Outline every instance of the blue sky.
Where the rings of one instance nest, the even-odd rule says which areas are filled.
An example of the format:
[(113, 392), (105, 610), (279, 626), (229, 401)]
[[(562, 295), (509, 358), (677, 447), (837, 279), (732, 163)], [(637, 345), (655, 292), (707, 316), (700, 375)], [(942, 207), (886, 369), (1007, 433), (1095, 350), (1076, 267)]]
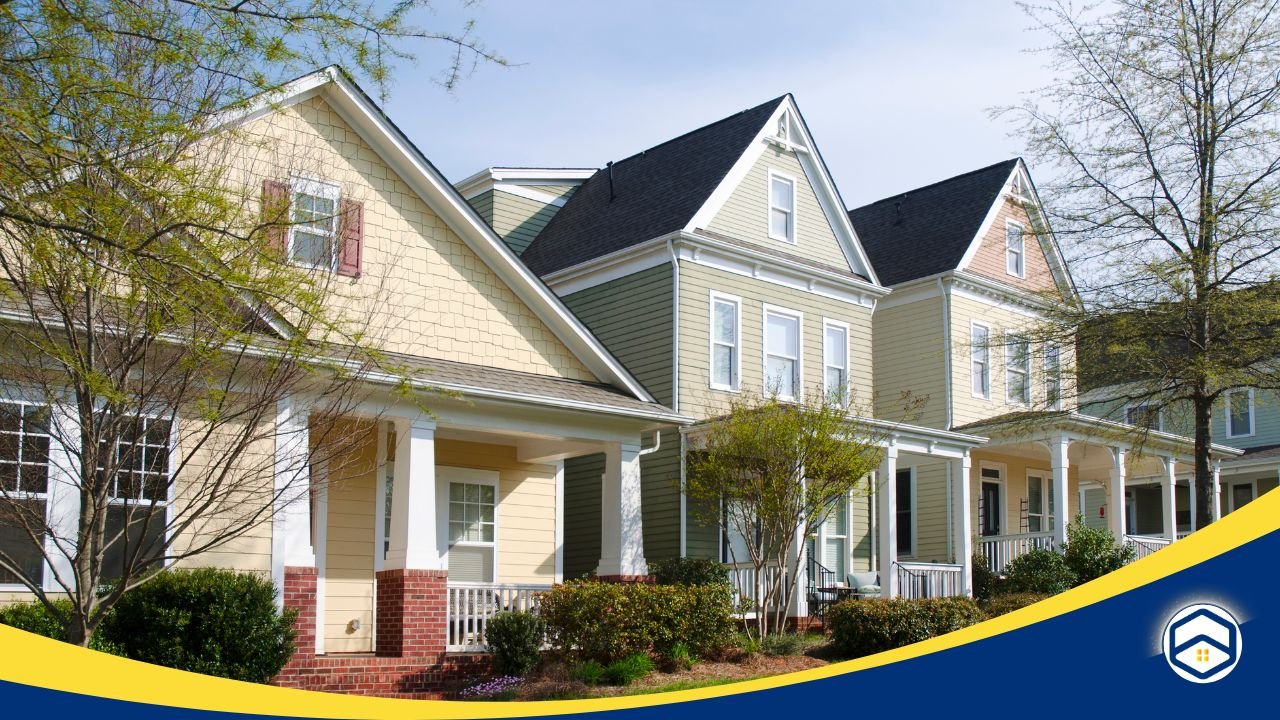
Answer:
[(476, 35), (517, 66), (480, 66), (452, 95), (425, 81), (447, 62), (440, 47), (421, 49), (417, 65), (399, 68), (386, 111), (453, 182), (493, 165), (598, 167), (789, 91), (793, 93), (848, 205), (854, 206), (1020, 154), (1023, 145), (1005, 121), (988, 117), (989, 107), (1012, 103), (1051, 78), (1038, 56), (1024, 52), (1045, 42), (1011, 0), (859, 2), (805, 2), (798, 0), (711, 2), (540, 0), (491, 0), (468, 9), (451, 0), (440, 0), (434, 17), (420, 17), (420, 23), (455, 29), (468, 17), (477, 20)]

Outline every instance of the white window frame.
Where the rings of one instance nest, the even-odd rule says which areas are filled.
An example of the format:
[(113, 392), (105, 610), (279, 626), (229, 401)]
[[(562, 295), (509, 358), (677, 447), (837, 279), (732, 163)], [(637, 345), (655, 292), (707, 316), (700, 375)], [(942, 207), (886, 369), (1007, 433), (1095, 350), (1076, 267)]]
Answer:
[[(1050, 343), (1045, 346), (1043, 363), (1045, 403), (1048, 409), (1057, 410), (1061, 409), (1063, 388), (1061, 347), (1055, 343)], [(1049, 363), (1052, 356), (1053, 364)]]
[[(991, 364), (991, 326), (971, 320), (970, 337), (970, 363), (969, 361), (971, 395), (975, 398), (986, 400), (991, 400), (992, 371)], [(985, 370), (981, 392), (974, 391), (975, 380), (978, 376), (974, 371), (977, 361), (975, 353), (982, 352), (982, 363)], [(977, 344), (975, 336), (979, 328), (986, 332), (986, 338), (981, 346)]]
[(1252, 480), (1235, 482), (1222, 481), (1226, 491), (1226, 504), (1228, 513), (1234, 512), (1244, 506), (1236, 506), (1234, 488), (1238, 486), (1249, 486), (1251, 489), (1251, 494), (1250, 503), (1256, 501), (1258, 497), (1257, 478)]
[[(844, 384), (840, 391), (839, 399), (841, 403), (848, 403), (850, 395), (850, 352), (851, 336), (849, 324), (838, 320), (823, 318), (823, 380), (824, 392), (829, 399), (835, 389), (827, 384), (827, 371), (831, 368), (838, 368), (842, 370), (844, 378)], [(844, 337), (843, 349), (843, 367), (828, 364), (828, 329), (833, 329), (842, 332)]]
[[(1030, 341), (1023, 337), (1012, 335), (1005, 338), (1004, 342), (1005, 354), (1005, 400), (1007, 404), (1022, 406), (1029, 406), (1032, 400), (1031, 353)], [(1015, 385), (1013, 381), (1014, 375), (1022, 375), (1022, 383), (1025, 393), (1025, 397), (1015, 398), (1012, 394)], [(1020, 368), (1016, 368), (1014, 361), (1015, 347), (1020, 346), (1025, 349), (1024, 358)]]
[[(1130, 421), (1130, 411), (1140, 408), (1149, 407), (1150, 403), (1143, 402), (1141, 403), (1126, 403), (1123, 408), (1123, 417), (1124, 423), (1135, 427), (1139, 427), (1137, 424)], [(1149, 429), (1159, 432), (1163, 432), (1164, 428), (1163, 417), (1163, 408), (1157, 410), (1155, 427)]]
[[(742, 301), (739, 297), (712, 290), (709, 294), (709, 323), (708, 332), (709, 386), (713, 389), (731, 392), (739, 392), (741, 387), (742, 325)], [(714, 350), (717, 345), (725, 345), (715, 340), (715, 310), (717, 302), (734, 305), (735, 311), (735, 344), (733, 348), (733, 362), (731, 383), (727, 385), (715, 382), (715, 375)]]
[[(798, 214), (797, 210), (798, 202), (797, 192), (798, 184), (795, 177), (770, 169), (767, 174), (767, 181), (766, 195), (768, 199), (768, 209), (766, 221), (766, 227), (769, 238), (796, 245), (798, 241), (797, 222)], [(774, 180), (788, 183), (791, 187), (791, 208), (776, 205), (774, 195)], [(775, 209), (782, 210), (789, 213), (789, 235), (779, 235), (774, 233), (772, 225), (772, 214)]]
[[(47, 404), (50, 411), (49, 452), (50, 457), (47, 466), (46, 488), (43, 493), (25, 492), (8, 494), (11, 499), (22, 500), (41, 499), (45, 504), (45, 526), (51, 525), (51, 514), (54, 497), (50, 491), (58, 480), (54, 477), (55, 467), (53, 457), (55, 450), (54, 446), (60, 444), (53, 427), (55, 421), (54, 416), (58, 409), (55, 403)], [(0, 397), (0, 402), (12, 405), (27, 405), (41, 407), (45, 404), (25, 397), (16, 397), (5, 395)], [(48, 554), (42, 551), (40, 581), (41, 587), (46, 587), (50, 576)], [(20, 583), (0, 583), (0, 592), (29, 592), (29, 588)]]
[[(1011, 276), (1021, 278), (1026, 278), (1026, 229), (1022, 224), (1014, 221), (1006, 220), (1005, 247), (1006, 273)], [(1016, 249), (1010, 245), (1010, 230), (1017, 228), (1020, 246)], [(1017, 258), (1016, 270), (1010, 267), (1012, 259)]]
[[(436, 466), (437, 484), (438, 521), (443, 522), (445, 530), (444, 535), (446, 542), (445, 567), (448, 568), (448, 553), (454, 546), (490, 548), (492, 553), (493, 573), (491, 583), (501, 583), (500, 574), (501, 504), (500, 485), (500, 474), (496, 471), (467, 468)], [(494, 536), (492, 541), (450, 541), (451, 533), (449, 526), (449, 486), (454, 483), (492, 486), (494, 490)]]
[[(843, 541), (843, 561), (845, 577), (834, 577), (836, 584), (845, 582), (852, 566), (852, 541), (851, 524), (853, 518), (851, 500), (851, 493), (847, 493), (842, 500), (845, 517), (845, 535), (828, 534), (828, 527), (832, 518), (829, 514), (810, 536), (814, 543), (814, 551), (818, 556), (819, 564), (831, 571), (825, 560), (826, 544), (828, 540), (838, 539)], [(832, 513), (836, 512), (833, 505)]]
[[(290, 263), (297, 266), (336, 272), (341, 251), (340, 245), (341, 241), (340, 213), (341, 205), (341, 187), (336, 183), (316, 178), (295, 175), (290, 177), (289, 190), (290, 225), (288, 229), (286, 255)], [(295, 233), (301, 229), (293, 214), (297, 207), (297, 197), (301, 194), (331, 200), (335, 206), (331, 229), (326, 231), (329, 240), (330, 262), (327, 266), (299, 261), (294, 255)], [(320, 234), (311, 229), (306, 229), (309, 234)]]
[[(978, 481), (978, 488), (979, 498), (981, 498), (981, 483), (991, 483), (1000, 485), (1000, 506), (997, 510), (998, 529), (997, 536), (1003, 536), (1007, 534), (1008, 528), (1008, 467), (1006, 463), (987, 461), (979, 461)], [(996, 478), (989, 478), (984, 476), (981, 471), (985, 469), (994, 470), (1000, 475)], [(980, 535), (982, 527), (981, 516), (978, 516), (977, 531)]]
[(786, 396), (779, 393), (777, 397), (781, 400), (788, 401), (798, 401), (803, 397), (804, 387), (803, 353), (804, 347), (804, 330), (803, 313), (774, 305), (764, 304), (762, 310), (762, 348), (762, 387), (765, 395), (770, 395), (769, 381), (768, 360), (771, 354), (768, 349), (768, 319), (771, 314), (795, 319), (797, 324), (797, 354), (795, 358), (794, 388), (796, 393), (791, 396)]
[[(1041, 519), (1041, 530), (1033, 531), (1028, 528), (1028, 532), (1050, 532), (1056, 529), (1058, 501), (1054, 493), (1051, 471), (1034, 468), (1026, 468), (1026, 492), (1028, 519), (1028, 526), (1030, 522), (1030, 518), (1034, 515)], [(1033, 479), (1038, 480), (1041, 484), (1042, 509), (1040, 513), (1032, 513), (1029, 505), (1030, 493), (1030, 486)], [(1080, 508), (1084, 507), (1082, 502)]]
[[(898, 548), (898, 559), (915, 559), (918, 555), (919, 547), (918, 543), (919, 517), (918, 513), (917, 466), (908, 467), (898, 467), (897, 472), (909, 472), (909, 496), (908, 509), (911, 519), (911, 552), (904, 554), (899, 543)], [(901, 494), (897, 492), (897, 476), (893, 480), (895, 484), (895, 502), (900, 504)], [(897, 506), (895, 506), (895, 533), (900, 524), (897, 517), (901, 514)]]
[[(145, 503), (153, 508), (163, 508), (165, 525), (165, 542), (169, 543), (172, 539), (170, 534), (176, 489), (174, 473), (180, 459), (178, 455), (179, 439), (179, 418), (175, 413), (172, 416), (153, 411), (144, 410), (136, 414), (137, 419), (162, 420), (170, 423), (168, 443), (169, 443), (167, 463), (166, 496), (164, 500), (136, 501), (109, 495), (107, 505), (126, 506), (133, 502), (139, 505)], [(168, 567), (173, 563), (173, 558), (165, 558), (163, 567)]]
[[(1256, 432), (1256, 422), (1254, 396), (1253, 388), (1242, 390), (1233, 390), (1224, 394), (1225, 408), (1224, 412), (1226, 436), (1230, 438), (1252, 437)], [(1246, 393), (1249, 422), (1249, 431), (1237, 433), (1234, 426), (1233, 415), (1231, 409), (1231, 403), (1234, 395), (1242, 392)]]

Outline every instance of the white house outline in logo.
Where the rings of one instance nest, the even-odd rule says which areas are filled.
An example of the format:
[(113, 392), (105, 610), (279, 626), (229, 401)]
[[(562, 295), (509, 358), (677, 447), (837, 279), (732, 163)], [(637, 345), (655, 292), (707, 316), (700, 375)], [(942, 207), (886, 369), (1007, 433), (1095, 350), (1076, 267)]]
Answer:
[(1169, 665), (1177, 675), (1188, 681), (1201, 684), (1212, 683), (1228, 675), (1236, 667), (1242, 652), (1242, 637), (1238, 623), (1230, 612), (1215, 605), (1203, 603), (1185, 607), (1173, 615), (1164, 628), (1162, 639), (1163, 653)]

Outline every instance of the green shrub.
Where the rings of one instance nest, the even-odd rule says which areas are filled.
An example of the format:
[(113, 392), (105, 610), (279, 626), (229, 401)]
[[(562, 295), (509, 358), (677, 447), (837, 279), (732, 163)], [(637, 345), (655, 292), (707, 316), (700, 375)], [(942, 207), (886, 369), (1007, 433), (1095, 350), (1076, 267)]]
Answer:
[(633, 653), (606, 666), (604, 673), (605, 680), (610, 684), (620, 686), (625, 686), (647, 675), (655, 669), (655, 665), (650, 657), (643, 653)]
[(1019, 592), (1021, 593), (1006, 593), (993, 596), (979, 605), (990, 619), (1022, 608), (1051, 597), (1045, 594)]
[[(62, 641), (66, 641), (66, 634), (63, 622), (41, 602), (16, 603), (0, 609), (0, 624), (6, 625), (42, 636)], [(94, 650), (119, 655), (123, 654), (120, 649), (103, 637), (101, 633), (97, 633), (89, 639), (88, 647)], [(73, 612), (70, 600), (53, 600), (59, 612), (67, 617)]]
[(739, 633), (735, 634), (734, 644), (741, 650), (743, 654), (749, 656), (759, 654), (762, 650), (762, 645), (759, 639), (749, 633)]
[(667, 658), (672, 669), (675, 670), (689, 670), (697, 661), (697, 657), (691, 652), (686, 643), (677, 641), (671, 649)]
[(1132, 561), (1135, 555), (1134, 547), (1117, 542), (1114, 536), (1109, 530), (1089, 527), (1084, 522), (1083, 516), (1078, 515), (1075, 521), (1067, 529), (1067, 543), (1063, 546), (1065, 563), (1075, 575), (1075, 585), (1083, 584), (1120, 568)]
[(1005, 566), (1005, 579), (1001, 587), (1001, 593), (1034, 593), (1052, 595), (1063, 592), (1075, 585), (1075, 574), (1068, 566), (1063, 556), (1053, 551), (1044, 549), (1036, 549), (1019, 556)]
[(574, 679), (588, 685), (599, 685), (604, 681), (606, 668), (596, 660), (586, 660), (573, 667), (571, 675)]
[(489, 650), (492, 654), (495, 672), (499, 675), (525, 677), (537, 666), (546, 631), (546, 625), (539, 617), (527, 612), (504, 611), (496, 614), (486, 623), (485, 638)]
[(842, 657), (855, 658), (899, 647), (957, 630), (981, 621), (984, 615), (972, 599), (964, 597), (916, 600), (898, 599), (878, 599), (848, 600), (836, 604), (828, 611), (828, 621), (831, 633), (833, 649)]
[(659, 585), (690, 585), (694, 586), (713, 585), (730, 585), (727, 566), (714, 560), (695, 558), (674, 558), (667, 560), (649, 562), (649, 570)]
[(275, 603), (276, 591), (271, 581), (254, 574), (209, 568), (162, 572), (123, 595), (99, 629), (106, 640), (121, 648), (123, 655), (141, 661), (194, 672), (252, 682), (267, 682), (280, 671), (294, 651), (293, 611), (280, 612)]
[(809, 644), (805, 636), (792, 633), (783, 633), (766, 636), (760, 643), (760, 648), (763, 654), (771, 656), (792, 656), (801, 654)]
[(986, 558), (982, 554), (978, 553), (972, 556), (972, 565), (971, 580), (975, 599), (984, 600), (996, 594), (1000, 580), (999, 576), (989, 569)]
[(552, 648), (565, 654), (607, 663), (638, 653), (667, 656), (678, 642), (683, 642), (692, 654), (704, 655), (731, 642), (734, 625), (732, 588), (727, 585), (690, 586), (613, 583), (579, 579), (556, 586), (541, 596), (539, 614), (547, 622), (547, 635)]

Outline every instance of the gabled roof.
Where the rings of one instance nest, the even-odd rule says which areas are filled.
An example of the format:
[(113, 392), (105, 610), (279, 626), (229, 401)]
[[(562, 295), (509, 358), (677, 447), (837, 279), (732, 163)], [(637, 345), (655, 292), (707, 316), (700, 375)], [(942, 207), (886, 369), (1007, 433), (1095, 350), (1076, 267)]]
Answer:
[(321, 96), (383, 159), (387, 164), (538, 317), (595, 376), (645, 403), (654, 403), (653, 398), (541, 281), (515, 255), (435, 167), (352, 78), (336, 66), (329, 66), (285, 84), (275, 91), (265, 93), (246, 109), (229, 113), (217, 120), (214, 128), (239, 125), (316, 96)]
[(782, 96), (656, 146), (597, 171), (576, 192), (520, 257), (526, 265), (540, 276), (685, 228), (694, 215), (701, 209), (786, 97)]
[(958, 269), (1020, 160), (1015, 158), (886, 198), (849, 211), (849, 217), (881, 283), (889, 286)]

